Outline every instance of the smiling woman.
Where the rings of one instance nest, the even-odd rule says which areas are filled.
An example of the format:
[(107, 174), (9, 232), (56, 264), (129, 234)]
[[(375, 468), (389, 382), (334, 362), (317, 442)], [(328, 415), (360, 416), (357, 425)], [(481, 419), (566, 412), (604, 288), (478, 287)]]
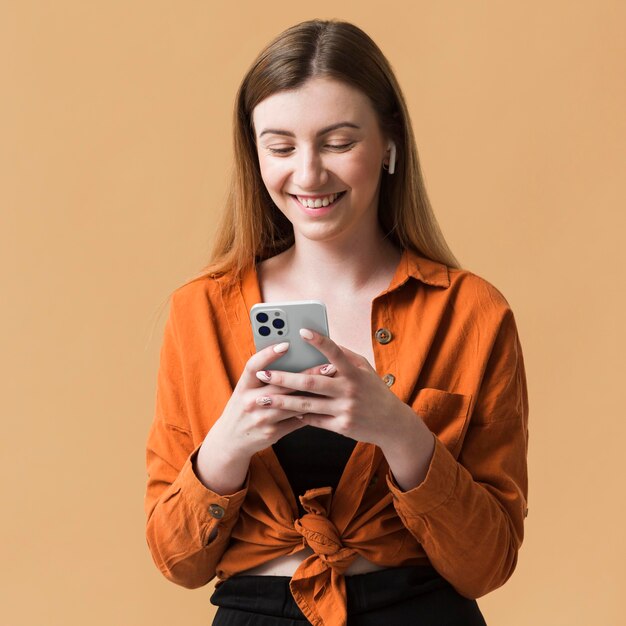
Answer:
[[(378, 201), (382, 164), (389, 150), (390, 137), (384, 137), (371, 102), (361, 91), (334, 79), (313, 77), (298, 88), (275, 93), (259, 103), (253, 110), (252, 120), (256, 133), (260, 169), (264, 185), (275, 205), (292, 224), (296, 245), (305, 245), (304, 239), (313, 237), (317, 241), (333, 241), (335, 245), (353, 245), (354, 240), (375, 241), (378, 230)], [(310, 102), (322, 102), (324, 106), (312, 107)], [(279, 123), (287, 130), (274, 130)]]
[[(475, 599), (502, 585), (515, 569), (526, 517), (528, 408), (524, 362), (513, 313), (499, 290), (459, 265), (445, 243), (426, 196), (407, 108), (391, 67), (375, 43), (362, 30), (346, 22), (313, 20), (291, 27), (269, 44), (252, 64), (238, 91), (234, 122), (235, 170), (211, 262), (200, 275), (174, 291), (160, 355), (156, 415), (148, 437), (147, 540), (156, 564), (167, 578), (186, 587), (201, 587), (217, 576), (215, 625), (397, 625), (485, 624)], [(327, 307), (330, 338), (302, 327), (300, 336), (325, 356), (327, 363), (302, 372), (286, 372), (271, 366), (291, 347), (285, 342), (255, 351), (248, 314), (254, 303), (320, 299)]]

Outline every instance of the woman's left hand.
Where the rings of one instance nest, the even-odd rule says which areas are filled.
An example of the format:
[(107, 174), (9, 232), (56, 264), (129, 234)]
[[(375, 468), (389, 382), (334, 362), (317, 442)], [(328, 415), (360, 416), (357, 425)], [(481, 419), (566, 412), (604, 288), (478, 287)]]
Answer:
[(300, 335), (328, 358), (331, 369), (323, 374), (306, 374), (272, 370), (258, 371), (257, 376), (262, 382), (316, 395), (308, 396), (293, 394), (266, 394), (256, 401), (263, 406), (289, 410), (301, 411), (306, 424), (327, 429), (359, 441), (372, 443), (382, 448), (391, 447), (408, 436), (416, 436), (420, 421), (422, 427), (427, 428), (412, 409), (393, 394), (372, 367), (365, 357), (340, 346), (324, 335), (303, 329)]

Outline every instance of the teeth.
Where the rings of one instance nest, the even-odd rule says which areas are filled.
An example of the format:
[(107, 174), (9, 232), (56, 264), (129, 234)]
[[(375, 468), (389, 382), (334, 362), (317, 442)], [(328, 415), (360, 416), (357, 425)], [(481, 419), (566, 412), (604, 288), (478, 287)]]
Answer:
[(340, 195), (339, 193), (335, 193), (325, 197), (313, 199), (296, 196), (299, 202), (304, 206), (308, 208), (316, 208), (325, 207), (332, 203)]

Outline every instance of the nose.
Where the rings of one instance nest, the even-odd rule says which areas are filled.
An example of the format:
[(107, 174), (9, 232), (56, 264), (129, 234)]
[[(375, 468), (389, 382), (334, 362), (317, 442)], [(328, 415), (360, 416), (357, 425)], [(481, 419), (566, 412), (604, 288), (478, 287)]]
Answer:
[(329, 176), (322, 157), (318, 151), (311, 149), (301, 150), (296, 156), (294, 163), (294, 170), (292, 176), (293, 183), (304, 191), (313, 191), (323, 187), (326, 183)]

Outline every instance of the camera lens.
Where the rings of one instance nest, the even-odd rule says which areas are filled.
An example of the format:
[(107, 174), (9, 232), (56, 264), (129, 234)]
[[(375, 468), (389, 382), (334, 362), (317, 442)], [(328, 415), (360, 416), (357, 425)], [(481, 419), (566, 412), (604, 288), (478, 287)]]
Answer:
[(261, 323), (264, 323), (268, 321), (268, 319), (269, 319), (267, 314), (263, 312), (261, 312), (256, 315), (256, 320)]
[(266, 326), (260, 326), (258, 330), (259, 334), (263, 336), (269, 336), (271, 332), (270, 328)]
[(285, 324), (284, 320), (279, 318), (272, 320), (272, 324), (274, 328), (279, 329), (284, 328)]

